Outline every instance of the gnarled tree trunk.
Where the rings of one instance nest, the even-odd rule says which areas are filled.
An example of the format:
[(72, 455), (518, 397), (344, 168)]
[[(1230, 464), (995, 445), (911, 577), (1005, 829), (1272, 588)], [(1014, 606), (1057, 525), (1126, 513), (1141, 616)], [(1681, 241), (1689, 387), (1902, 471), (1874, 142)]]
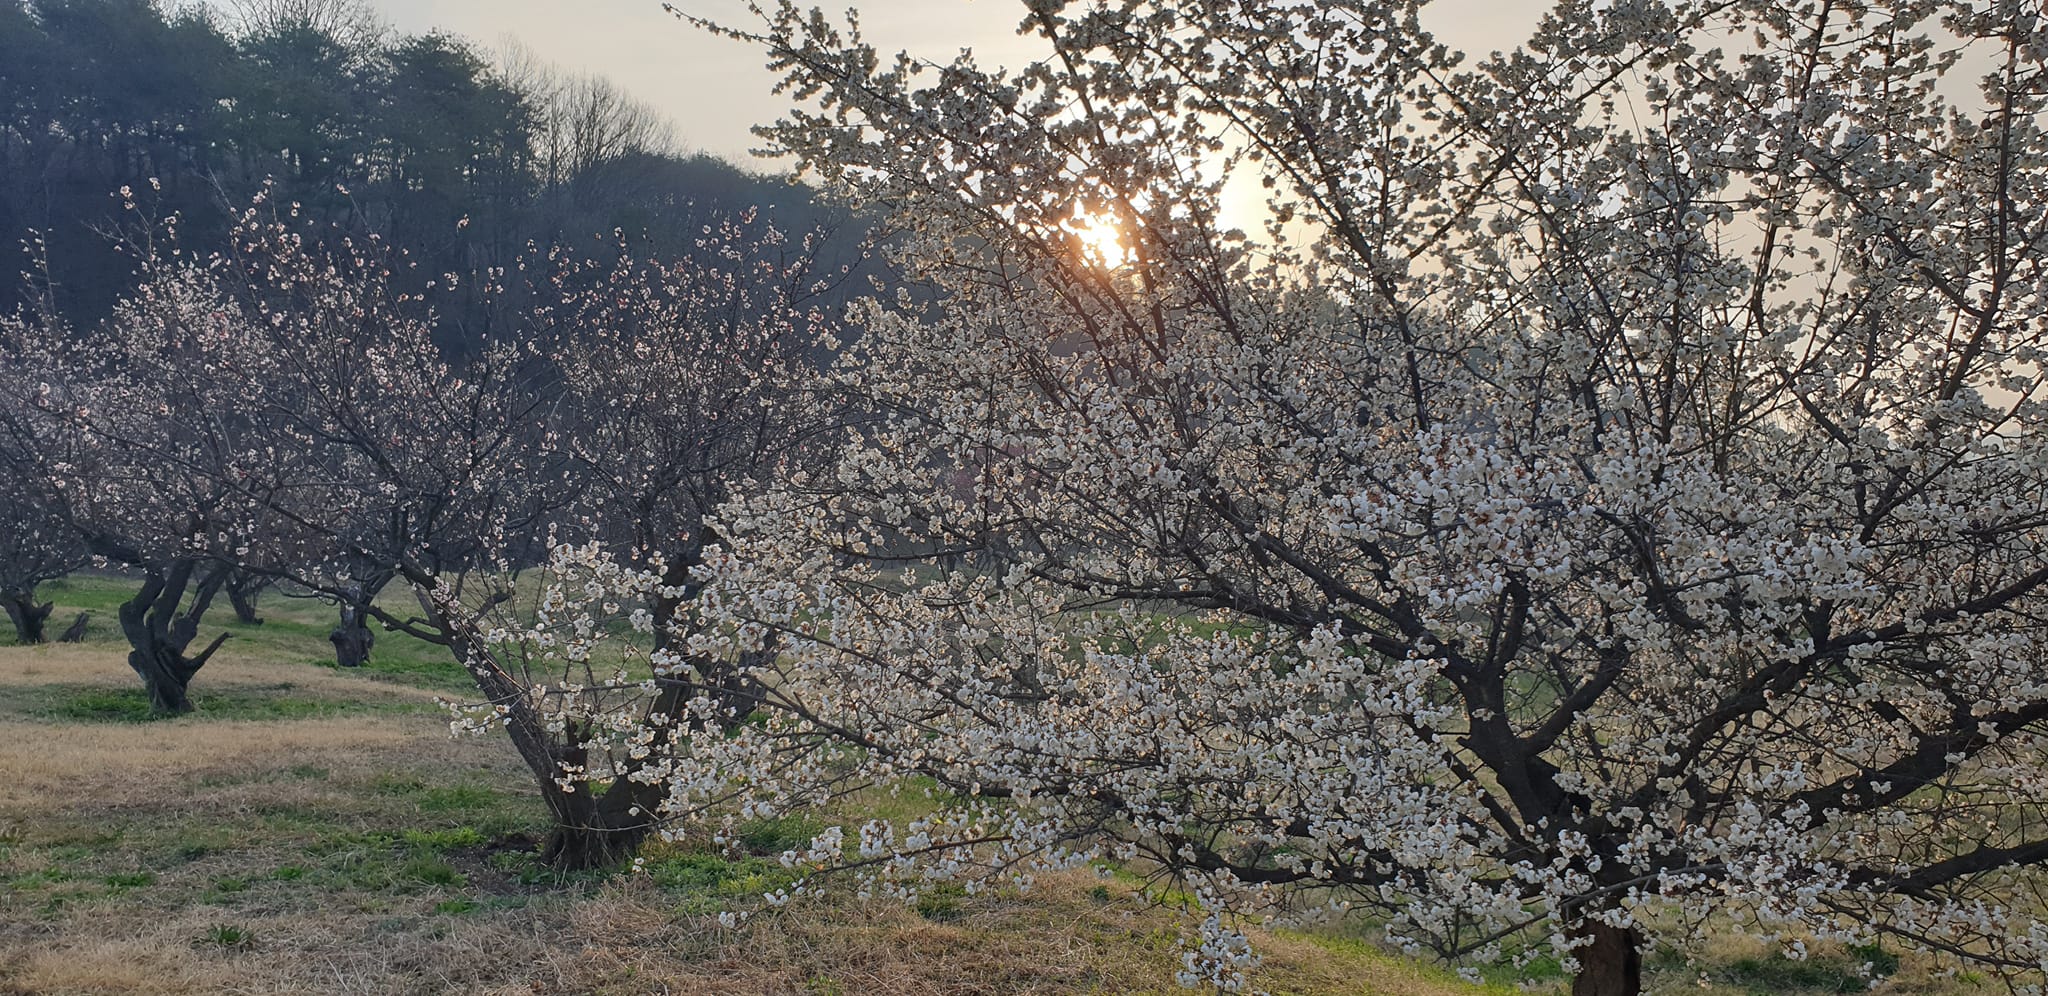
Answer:
[[(661, 786), (633, 780), (630, 770), (619, 772), (601, 793), (594, 793), (588, 783), (575, 783), (573, 791), (564, 789), (551, 779), (542, 782), (543, 795), (555, 823), (543, 845), (540, 860), (560, 870), (580, 870), (613, 866), (632, 857), (655, 828), (655, 815), (666, 790)], [(573, 748), (563, 752), (562, 760), (581, 765), (584, 751)]]
[(1572, 986), (1572, 996), (1639, 996), (1642, 990), (1641, 945), (1644, 937), (1635, 928), (1620, 928), (1597, 922), (1584, 925), (1581, 935), (1591, 940), (1576, 950), (1575, 954), (1580, 966)]
[(334, 645), (337, 665), (343, 667), (360, 667), (369, 663), (375, 638), (370, 626), (370, 608), (376, 597), (395, 575), (385, 571), (352, 585), (340, 600), (338, 624), (329, 632), (328, 640)]
[(652, 830), (652, 822), (645, 815), (629, 815), (630, 811), (604, 805), (609, 793), (596, 804), (576, 814), (550, 808), (557, 822), (540, 851), (540, 861), (560, 871), (588, 870), (611, 867), (631, 859)]
[[(639, 762), (628, 761), (626, 769), (613, 771), (610, 784), (597, 792), (591, 782), (579, 778), (565, 787), (558, 780), (566, 770), (583, 772), (588, 758), (582, 731), (571, 730), (565, 735), (552, 735), (528, 691), (492, 659), (487, 648), (473, 639), (472, 634), (443, 613), (423, 591), (419, 599), (435, 626), (448, 635), (450, 650), (464, 663), (485, 699), (505, 707), (505, 731), (535, 778), (554, 825), (541, 850), (542, 861), (563, 871), (605, 867), (630, 859), (655, 828), (658, 808), (665, 796), (664, 786), (634, 779)], [(706, 689), (691, 682), (666, 681), (647, 711), (665, 725), (680, 722), (683, 703)], [(651, 754), (646, 763), (657, 763), (659, 756)], [(736, 710), (742, 717), (751, 709)]]
[(652, 829), (651, 809), (644, 806), (636, 813), (638, 790), (652, 791), (652, 786), (640, 786), (627, 778), (617, 778), (602, 795), (593, 795), (587, 782), (572, 782), (567, 789), (558, 782), (565, 760), (581, 764), (581, 748), (561, 749), (547, 731), (542, 717), (525, 690), (491, 659), (488, 650), (450, 622), (423, 592), (419, 600), (450, 639), (450, 649), (465, 665), (485, 699), (507, 707), (505, 727), (513, 745), (534, 776), (555, 825), (542, 849), (542, 859), (553, 867), (568, 871), (608, 866), (630, 857)]
[[(654, 831), (667, 788), (657, 779), (649, 783), (633, 777), (645, 767), (665, 760), (657, 749), (643, 759), (613, 758), (609, 784), (600, 789), (581, 774), (565, 788), (558, 780), (566, 772), (588, 771), (587, 732), (575, 729), (552, 735), (530, 692), (491, 656), (472, 630), (447, 615), (425, 590), (430, 578), (407, 573), (427, 617), (471, 675), (484, 699), (502, 707), (506, 732), (534, 777), (555, 824), (541, 850), (542, 861), (564, 871), (611, 866), (631, 858)], [(737, 662), (694, 660), (697, 679), (664, 678), (643, 719), (662, 741), (677, 724), (701, 725), (708, 732), (729, 732), (751, 714), (764, 689), (747, 674), (776, 653), (772, 647), (743, 655)], [(688, 573), (698, 561), (694, 548), (670, 564), (663, 583), (676, 597), (656, 597), (656, 649), (667, 649), (683, 632), (668, 625), (697, 590)], [(717, 704), (708, 719), (691, 721), (686, 704), (701, 696)]]
[(25, 645), (43, 643), (46, 639), (45, 624), (54, 607), (52, 603), (37, 603), (34, 596), (34, 589), (30, 588), (0, 590), (0, 606), (4, 608), (15, 629), (18, 643)]
[[(543, 860), (559, 869), (574, 870), (609, 866), (631, 858), (652, 831), (667, 790), (659, 780), (648, 782), (635, 777), (647, 765), (661, 762), (661, 751), (653, 751), (643, 760), (626, 759), (602, 793), (593, 793), (587, 783), (576, 784), (574, 791), (564, 790), (550, 777), (542, 779), (541, 789), (556, 823), (541, 851)], [(763, 689), (745, 673), (773, 654), (772, 649), (745, 654), (738, 663), (719, 666), (699, 660), (697, 670), (705, 678), (701, 683), (668, 678), (648, 706), (644, 722), (655, 731), (658, 743), (684, 718), (686, 704), (700, 695), (716, 703), (715, 719), (704, 722), (705, 732), (729, 733), (747, 719)], [(583, 770), (588, 758), (578, 743), (585, 739), (582, 731), (570, 731), (570, 747), (551, 750), (551, 771), (559, 772), (564, 763), (572, 770)]]
[(335, 649), (335, 659), (338, 666), (351, 668), (365, 666), (369, 661), (374, 642), (374, 633), (367, 625), (365, 614), (358, 604), (344, 600), (340, 608), (340, 617), (337, 624), (330, 632), (328, 637)]
[(165, 567), (146, 567), (143, 585), (136, 595), (119, 607), (120, 625), (131, 646), (129, 664), (144, 684), (154, 714), (188, 713), (193, 708), (187, 693), (190, 680), (229, 636), (223, 633), (197, 655), (187, 655), (205, 610), (227, 580), (227, 569), (216, 569), (199, 581), (189, 606), (184, 606), (184, 596), (199, 565), (193, 560), (177, 560)]
[[(626, 758), (603, 793), (563, 791), (549, 778), (541, 785), (557, 823), (543, 849), (543, 858), (555, 867), (569, 869), (607, 866), (630, 858), (653, 830), (665, 789), (658, 781), (649, 784), (634, 777), (645, 765), (661, 761), (659, 750), (640, 760)], [(696, 679), (667, 678), (647, 708), (643, 722), (656, 732), (658, 742), (685, 720), (686, 704), (701, 696), (716, 704), (710, 719), (700, 721), (706, 732), (729, 733), (750, 715), (763, 690), (747, 673), (773, 650), (747, 654), (735, 662), (694, 659)], [(655, 596), (652, 607), (656, 620), (654, 646), (657, 651), (671, 648), (683, 634), (680, 614), (700, 586), (690, 578), (691, 569), (700, 563), (704, 540), (713, 534), (699, 527), (700, 540), (667, 564), (661, 590), (676, 594)], [(585, 752), (575, 744), (584, 738), (572, 730), (570, 747), (558, 750), (558, 763), (567, 763), (573, 771), (585, 768)]]

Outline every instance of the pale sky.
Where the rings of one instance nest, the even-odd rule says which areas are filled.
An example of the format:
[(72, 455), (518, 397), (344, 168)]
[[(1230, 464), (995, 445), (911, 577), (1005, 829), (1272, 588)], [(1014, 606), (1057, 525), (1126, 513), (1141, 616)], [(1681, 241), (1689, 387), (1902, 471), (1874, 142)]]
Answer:
[[(764, 69), (759, 52), (740, 43), (709, 37), (664, 13), (658, 0), (371, 0), (393, 27), (409, 35), (441, 28), (493, 49), (509, 35), (562, 69), (603, 74), (636, 97), (671, 116), (685, 146), (758, 168), (769, 165), (746, 155), (757, 142), (747, 129), (774, 120), (789, 104), (771, 92), (775, 77)], [(947, 58), (962, 48), (972, 48), (983, 66), (1020, 64), (1034, 51), (1029, 41), (1014, 34), (1025, 8), (1016, 0), (855, 0), (868, 37), (888, 53), (901, 49), (930, 58)], [(1524, 37), (1546, 4), (1530, 0), (1439, 0), (1428, 9), (1427, 22), (1444, 42), (1474, 55), (1511, 47)], [(685, 10), (742, 23), (746, 15), (740, 0), (676, 0)], [(850, 0), (821, 0), (828, 12), (846, 9)]]

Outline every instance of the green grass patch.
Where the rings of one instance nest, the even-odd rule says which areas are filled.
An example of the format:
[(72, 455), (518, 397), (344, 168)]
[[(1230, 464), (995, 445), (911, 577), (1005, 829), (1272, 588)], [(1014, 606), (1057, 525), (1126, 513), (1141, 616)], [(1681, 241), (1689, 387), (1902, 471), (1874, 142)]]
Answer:
[(122, 890), (145, 887), (155, 883), (156, 877), (155, 873), (144, 871), (117, 873), (104, 876), (102, 880), (111, 890)]
[(823, 824), (818, 820), (793, 815), (756, 820), (740, 825), (734, 837), (742, 848), (754, 855), (777, 855), (793, 849), (807, 849), (816, 835), (823, 830)]
[(75, 881), (77, 877), (74, 873), (61, 867), (52, 866), (18, 874), (5, 880), (5, 884), (11, 889), (23, 891), (37, 890)]
[(445, 861), (435, 857), (419, 856), (407, 860), (399, 871), (404, 878), (420, 884), (444, 887), (457, 887), (467, 883), (466, 877)]
[[(1775, 956), (1746, 957), (1732, 961), (1713, 974), (1726, 983), (1760, 995), (1798, 992), (1848, 994), (1868, 991), (1873, 975), (1888, 974), (1878, 969), (1881, 963), (1896, 971), (1898, 963), (1896, 956), (1878, 949), (1875, 957), (1859, 957), (1852, 952), (1841, 955), (1815, 955), (1799, 960)], [(1863, 971), (1864, 964), (1870, 965), (1870, 975)]]
[(476, 785), (456, 785), (452, 786), (424, 786), (417, 791), (417, 804), (423, 812), (440, 814), (491, 810), (501, 807), (511, 799), (507, 794), (490, 788)]
[(421, 703), (318, 699), (292, 693), (297, 687), (287, 682), (272, 686), (208, 689), (197, 683), (190, 694), (195, 711), (181, 715), (152, 714), (147, 694), (139, 687), (122, 688), (76, 685), (48, 685), (19, 690), (10, 704), (11, 710), (44, 721), (91, 723), (201, 722), (224, 720), (288, 721), (381, 712), (422, 712), (432, 708)]
[(255, 936), (253, 931), (239, 926), (227, 924), (215, 924), (193, 941), (195, 947), (208, 947), (236, 951), (246, 950), (254, 946)]
[(679, 849), (661, 844), (652, 844), (643, 849), (641, 872), (657, 885), (676, 894), (677, 911), (684, 915), (706, 915), (726, 911), (730, 906), (748, 904), (765, 894), (794, 885), (799, 877), (793, 870), (782, 867), (778, 862), (755, 856), (729, 857), (708, 851)]
[[(1453, 971), (1391, 953), (1366, 938), (1315, 931), (1281, 930), (1276, 932), (1284, 936), (1305, 940), (1323, 951), (1354, 964), (1362, 963), (1383, 966), (1413, 979), (1418, 986), (1503, 996), (1524, 992), (1523, 984), (1487, 978), (1482, 984), (1476, 986), (1464, 981)], [(1539, 980), (1528, 979), (1527, 984), (1540, 986)]]
[(307, 848), (321, 856), (316, 868), (303, 873), (313, 887), (329, 891), (350, 890), (369, 893), (411, 893), (423, 887), (450, 888), (468, 885), (468, 878), (448, 857), (442, 849), (421, 840), (408, 844), (406, 838), (419, 836), (407, 832), (340, 835)]
[(48, 706), (28, 710), (29, 714), (41, 718), (89, 722), (143, 722), (153, 719), (147, 696), (139, 689), (78, 688), (55, 693), (59, 696)]
[[(444, 692), (474, 692), (475, 686), (471, 677), (449, 654), (446, 649), (408, 637), (402, 637), (411, 646), (401, 652), (396, 649), (387, 649), (387, 642), (396, 642), (397, 634), (379, 637), (370, 662), (362, 668), (362, 672), (416, 686)], [(338, 671), (346, 671), (328, 660), (319, 662)]]
[(934, 922), (947, 922), (958, 919), (965, 914), (963, 907), (968, 895), (963, 887), (954, 883), (941, 883), (922, 890), (913, 904), (913, 908), (921, 917)]
[(532, 830), (545, 814), (532, 797), (473, 783), (433, 784), (417, 777), (385, 775), (369, 785), (371, 792), (390, 799), (393, 804), (382, 807), (419, 834), (416, 844), (444, 849), (479, 847), (491, 840)]

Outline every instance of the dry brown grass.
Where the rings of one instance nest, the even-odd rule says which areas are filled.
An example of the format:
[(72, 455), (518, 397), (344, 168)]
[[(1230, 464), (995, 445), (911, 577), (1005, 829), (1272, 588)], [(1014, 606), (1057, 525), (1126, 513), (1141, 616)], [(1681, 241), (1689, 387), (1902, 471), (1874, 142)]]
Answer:
[[(121, 648), (108, 644), (0, 649), (0, 995), (140, 993), (609, 994), (997, 996), (1001, 994), (1170, 993), (1182, 920), (1086, 873), (1046, 878), (1032, 894), (964, 898), (932, 918), (897, 904), (838, 898), (772, 912), (740, 890), (698, 892), (643, 876), (535, 877), (529, 854), (541, 820), (534, 790), (507, 744), (496, 738), (450, 740), (426, 690), (369, 675), (261, 659), (255, 640), (208, 665), (194, 688), (249, 705), (291, 698), (349, 705), (345, 716), (235, 719), (227, 712), (150, 723), (59, 720), (22, 704), (86, 690), (133, 688)], [(1451, 996), (1481, 991), (1355, 942), (1284, 933), (1255, 938), (1264, 963), (1253, 985), (1275, 993)], [(1774, 949), (1733, 938), (1709, 943), (1697, 968), (1666, 965), (1652, 978), (1652, 992), (1745, 996), (1776, 991)], [(1943, 996), (1994, 991), (1911, 959), (1879, 992)], [(757, 908), (747, 927), (729, 931), (703, 912), (707, 904)], [(318, 658), (318, 644), (293, 650), (301, 661)]]
[(0, 770), (8, 774), (0, 784), (0, 807), (28, 806), (57, 794), (87, 797), (95, 809), (182, 802), (175, 790), (200, 777), (270, 771), (278, 758), (330, 758), (350, 762), (350, 753), (397, 747), (419, 740), (419, 718), (370, 716), (280, 721), (226, 721), (206, 724), (156, 723), (144, 725), (103, 724), (86, 731), (54, 735), (57, 724), (24, 720), (0, 721)]
[[(432, 701), (432, 692), (401, 684), (367, 681), (359, 674), (267, 661), (241, 650), (231, 641), (207, 664), (196, 681), (205, 686), (270, 686), (286, 676), (293, 685), (312, 693), (351, 699), (372, 696), (401, 701)], [(102, 643), (26, 646), (0, 645), (0, 688), (70, 683), (127, 689), (138, 681), (120, 649)]]
[[(97, 809), (179, 801), (177, 787), (193, 779), (265, 770), (286, 758), (337, 758), (368, 763), (368, 753), (418, 742), (425, 724), (418, 715), (369, 715), (289, 720), (174, 721), (144, 724), (80, 724), (0, 716), (0, 809), (29, 808), (54, 795), (69, 796)], [(225, 654), (201, 672), (205, 688), (213, 692), (288, 693), (302, 697), (345, 701), (431, 703), (432, 693), (404, 685), (376, 682), (311, 667), (280, 667)], [(101, 645), (50, 645), (37, 647), (0, 647), (0, 689), (24, 690), (42, 686), (128, 689), (137, 683), (119, 652)]]
[[(540, 817), (530, 784), (503, 740), (449, 739), (441, 718), (416, 706), (432, 693), (355, 674), (223, 654), (199, 678), (216, 693), (275, 693), (394, 708), (326, 718), (236, 720), (196, 716), (151, 723), (77, 722), (26, 715), (6, 703), (59, 688), (129, 688), (134, 681), (115, 645), (0, 649), (0, 994), (225, 993), (693, 993), (731, 995), (1178, 993), (1171, 981), (1179, 920), (1117, 888), (1105, 896), (1091, 875), (1052, 877), (1030, 895), (965, 898), (938, 923), (898, 904), (841, 899), (761, 913), (741, 930), (722, 929), (697, 900), (642, 876), (525, 880), (515, 872)], [(1276, 992), (1448, 995), (1473, 991), (1375, 953), (1332, 954), (1304, 940), (1267, 938), (1261, 985)], [(473, 832), (493, 842), (440, 849), (405, 841), (405, 831)]]
[[(524, 915), (472, 919), (445, 933), (409, 931), (374, 946), (300, 944), (278, 951), (262, 940), (249, 952), (230, 955), (195, 953), (179, 939), (205, 926), (190, 918), (165, 925), (154, 944), (120, 948), (150, 966), (169, 966), (187, 993), (227, 986), (241, 992), (689, 993), (710, 996), (774, 996), (830, 993), (917, 996), (1002, 996), (1006, 994), (1175, 993), (1171, 921), (1164, 914), (1126, 899), (1104, 905), (1086, 897), (1087, 877), (1054, 879), (1028, 898), (988, 899), (957, 921), (937, 925), (894, 903), (842, 904), (792, 908), (731, 932), (702, 917), (679, 917), (659, 890), (628, 880), (573, 902), (554, 903)], [(1379, 959), (1338, 959), (1305, 941), (1269, 937), (1264, 985), (1286, 993), (1445, 994), (1466, 990), (1423, 970)], [(100, 991), (79, 986), (77, 973), (104, 955), (95, 946), (45, 960), (22, 976), (55, 991)], [(302, 939), (350, 922), (273, 922), (270, 929)], [(239, 978), (223, 978), (222, 962), (234, 965)]]
[[(153, 910), (145, 919), (106, 910), (99, 931), (59, 933), (18, 945), (0, 965), (0, 993), (471, 993), (482, 994), (685, 993), (709, 996), (814, 996), (825, 993), (918, 996), (1001, 996), (1005, 994), (1174, 993), (1172, 934), (1164, 914), (1126, 899), (1103, 905), (1084, 896), (1084, 879), (1055, 880), (1031, 897), (988, 900), (954, 923), (934, 924), (893, 903), (795, 907), (731, 932), (705, 917), (678, 916), (661, 890), (631, 881), (519, 910), (442, 922), (352, 913), (242, 917), (255, 938), (246, 950), (220, 950), (197, 942), (221, 917), (210, 909)], [(1282, 993), (1444, 995), (1468, 990), (1418, 970), (1375, 959), (1335, 959), (1307, 942), (1273, 938), (1262, 984)]]

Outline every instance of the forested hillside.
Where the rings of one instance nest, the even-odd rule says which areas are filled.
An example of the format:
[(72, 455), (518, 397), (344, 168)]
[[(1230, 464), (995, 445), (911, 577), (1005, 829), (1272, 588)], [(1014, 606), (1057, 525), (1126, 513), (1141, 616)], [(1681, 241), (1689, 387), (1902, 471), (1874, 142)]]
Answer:
[[(95, 319), (124, 292), (134, 263), (115, 237), (151, 217), (179, 216), (178, 239), (188, 249), (210, 251), (266, 183), (271, 197), (344, 234), (376, 233), (410, 255), (414, 283), (511, 264), (528, 244), (636, 241), (639, 254), (667, 258), (689, 252), (706, 221), (719, 214), (758, 206), (786, 231), (845, 227), (804, 188), (689, 152), (660, 115), (601, 78), (562, 73), (521, 52), (499, 55), (455, 35), (399, 35), (377, 25), (367, 8), (345, 2), (251, 2), (227, 9), (164, 6), (147, 0), (0, 0), (0, 246), (42, 244), (48, 261), (10, 255), (0, 275), (0, 314), (43, 292), (74, 326)], [(436, 303), (450, 326), (489, 323), (488, 307), (467, 291)], [(37, 271), (33, 284), (7, 278), (22, 268)], [(123, 187), (133, 190), (137, 212), (124, 210)]]

